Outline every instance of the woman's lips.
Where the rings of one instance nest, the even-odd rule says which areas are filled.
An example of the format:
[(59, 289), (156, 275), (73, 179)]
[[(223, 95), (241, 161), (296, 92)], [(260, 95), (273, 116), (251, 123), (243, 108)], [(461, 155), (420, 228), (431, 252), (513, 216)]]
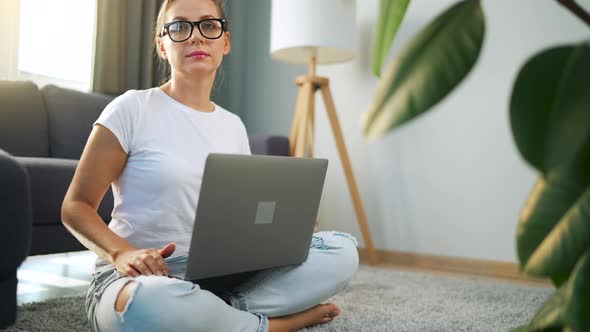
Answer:
[(197, 52), (193, 52), (187, 56), (189, 57), (197, 59), (202, 59), (208, 56), (209, 55), (205, 52), (201, 51), (195, 51)]

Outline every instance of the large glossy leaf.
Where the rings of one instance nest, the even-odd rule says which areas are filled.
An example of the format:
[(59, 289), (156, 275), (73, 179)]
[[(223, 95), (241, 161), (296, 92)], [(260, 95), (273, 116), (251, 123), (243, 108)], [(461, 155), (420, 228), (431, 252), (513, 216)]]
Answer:
[(565, 309), (568, 303), (568, 284), (566, 283), (555, 292), (541, 307), (537, 312), (529, 324), (528, 330), (532, 331), (541, 330), (563, 326), (566, 322), (566, 316)]
[(378, 23), (373, 52), (373, 72), (378, 78), (381, 74), (381, 69), (385, 60), (388, 55), (396, 34), (407, 10), (410, 0), (380, 0), (379, 22)]
[(463, 79), (471, 69), (478, 58), (484, 37), (484, 17), (479, 0), (466, 0), (456, 4), (435, 19), (413, 38), (389, 66), (379, 82), (376, 95), (367, 112), (363, 114), (361, 121), (364, 135), (368, 138), (378, 137), (427, 111), (432, 106), (449, 94)]
[[(579, 169), (586, 164), (586, 158), (580, 158), (580, 162), (572, 164), (569, 169), (565, 169), (560, 172), (554, 172), (546, 176), (540, 176), (522, 211), (517, 228), (517, 252), (522, 269), (528, 264), (530, 258), (542, 242), (579, 198), (590, 184), (590, 180), (584, 169)], [(554, 281), (558, 286), (568, 279), (569, 273), (565, 274), (552, 276)]]
[(569, 327), (574, 331), (590, 331), (590, 248), (588, 248), (578, 261), (572, 275), (571, 279), (557, 290), (541, 307), (535, 315), (527, 328), (529, 330), (545, 330), (558, 327)]
[(568, 308), (571, 323), (575, 331), (590, 331), (590, 248), (588, 248), (583, 257), (578, 264), (573, 274), (570, 305)]
[[(588, 187), (585, 192), (574, 204), (561, 219), (559, 223), (544, 240), (529, 259), (524, 270), (528, 273), (541, 276), (564, 276), (569, 275), (582, 255), (590, 245), (590, 187)], [(553, 201), (548, 204), (554, 204)]]
[(544, 51), (530, 59), (520, 70), (514, 85), (510, 103), (510, 117), (513, 135), (519, 150), (524, 159), (540, 171), (544, 173), (569, 163), (576, 155), (590, 133), (590, 46), (585, 42), (574, 46), (558, 47)]

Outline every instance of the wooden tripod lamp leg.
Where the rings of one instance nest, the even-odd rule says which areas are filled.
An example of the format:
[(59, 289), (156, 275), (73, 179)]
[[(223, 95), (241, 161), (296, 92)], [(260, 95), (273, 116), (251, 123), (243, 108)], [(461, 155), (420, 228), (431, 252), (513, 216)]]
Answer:
[(291, 129), (289, 139), (289, 150), (290, 148), (289, 154), (294, 157), (296, 147), (297, 137), (299, 133), (301, 118), (302, 107), (301, 106), (303, 94), (303, 89), (300, 84), (299, 88), (295, 106), (294, 113), (291, 125)]
[(311, 88), (311, 83), (303, 83), (298, 83), (299, 91), (297, 94), (297, 100), (295, 104), (295, 111), (293, 115), (293, 121), (291, 124), (291, 133), (289, 136), (289, 155), (296, 157), (304, 157), (306, 146), (306, 136), (308, 124), (309, 114), (308, 108), (310, 95), (312, 93)]
[(310, 82), (305, 82), (302, 86), (300, 95), (301, 99), (297, 103), (300, 108), (299, 113), (300, 111), (299, 125), (295, 141), (296, 147), (295, 145), (294, 156), (297, 157), (305, 157), (306, 151), (308, 148), (307, 135), (309, 119), (309, 101), (313, 92), (313, 88)]
[(367, 220), (360, 196), (352, 170), (352, 168), (345, 145), (342, 132), (336, 112), (335, 107), (329, 88), (329, 84), (322, 84), (321, 89), (327, 113), (333, 132), (338, 150), (343, 166), (344, 171), (353, 202), (356, 214), (366, 247), (369, 259), (369, 262), (372, 266), (378, 264), (378, 258), (376, 253), (368, 226)]
[(305, 132), (306, 137), (307, 155), (309, 158), (313, 158), (314, 144), (314, 139), (315, 123), (314, 119), (315, 115), (315, 96), (316, 88), (311, 84), (310, 88), (308, 102), (307, 111), (308, 117), (306, 125), (306, 134)]

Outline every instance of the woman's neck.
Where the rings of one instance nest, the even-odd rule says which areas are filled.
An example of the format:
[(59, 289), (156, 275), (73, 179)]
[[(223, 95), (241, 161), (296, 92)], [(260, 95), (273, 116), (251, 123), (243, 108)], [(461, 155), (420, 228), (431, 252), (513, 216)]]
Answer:
[(210, 96), (214, 80), (214, 76), (202, 79), (188, 79), (184, 77), (173, 75), (170, 81), (161, 86), (161, 90), (177, 101), (189, 107), (199, 111), (208, 112), (214, 111), (214, 106), (211, 101)]

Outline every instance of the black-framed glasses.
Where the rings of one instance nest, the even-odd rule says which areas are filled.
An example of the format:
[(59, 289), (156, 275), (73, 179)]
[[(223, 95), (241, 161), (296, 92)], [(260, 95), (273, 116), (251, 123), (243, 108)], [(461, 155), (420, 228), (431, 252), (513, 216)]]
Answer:
[(217, 39), (222, 36), (223, 32), (227, 31), (227, 23), (225, 19), (215, 18), (203, 19), (205, 20), (190, 22), (192, 21), (175, 21), (164, 24), (163, 30), (159, 37), (161, 37), (168, 33), (171, 40), (175, 42), (182, 42), (189, 39), (192, 36), (195, 25), (202, 36), (208, 39)]

